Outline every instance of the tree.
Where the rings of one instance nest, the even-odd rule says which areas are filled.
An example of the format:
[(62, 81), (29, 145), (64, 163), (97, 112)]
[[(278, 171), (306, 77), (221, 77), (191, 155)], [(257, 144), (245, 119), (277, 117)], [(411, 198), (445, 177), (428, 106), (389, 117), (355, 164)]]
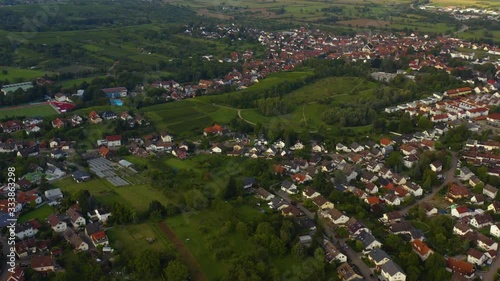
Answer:
[(160, 256), (159, 252), (147, 249), (135, 258), (134, 262), (134, 266), (138, 275), (144, 277), (142, 279), (151, 280), (158, 276), (160, 272)]
[(433, 123), (429, 119), (427, 116), (424, 115), (419, 118), (418, 125), (419, 129), (424, 130), (429, 130), (433, 128)]
[(184, 281), (189, 280), (190, 275), (188, 269), (185, 264), (178, 260), (173, 260), (168, 263), (168, 265), (164, 271), (168, 281)]
[(404, 134), (407, 133), (411, 133), (413, 130), (413, 125), (410, 114), (409, 113), (405, 113), (400, 120), (399, 127), (398, 125), (398, 130), (399, 132)]
[(399, 172), (401, 169), (403, 161), (403, 157), (401, 153), (397, 151), (393, 151), (395, 152), (391, 152), (386, 161), (386, 165), (387, 165), (393, 169), (397, 172)]
[(232, 175), (229, 179), (227, 184), (226, 187), (224, 195), (224, 199), (228, 200), (236, 198), (239, 194), (238, 186), (233, 176)]
[(291, 253), (294, 258), (298, 261), (302, 261), (307, 255), (307, 250), (305, 246), (301, 243), (299, 242), (293, 246), (291, 250)]

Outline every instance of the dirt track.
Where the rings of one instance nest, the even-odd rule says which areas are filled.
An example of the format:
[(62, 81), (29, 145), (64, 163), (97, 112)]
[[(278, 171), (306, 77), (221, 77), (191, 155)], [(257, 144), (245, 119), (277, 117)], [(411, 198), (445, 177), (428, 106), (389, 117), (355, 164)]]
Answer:
[(194, 280), (199, 281), (208, 281), (208, 278), (206, 277), (196, 259), (189, 250), (183, 242), (176, 235), (170, 227), (166, 223), (162, 222), (158, 224), (160, 228), (165, 234), (170, 241), (175, 247), (178, 251), (186, 263), (189, 268)]

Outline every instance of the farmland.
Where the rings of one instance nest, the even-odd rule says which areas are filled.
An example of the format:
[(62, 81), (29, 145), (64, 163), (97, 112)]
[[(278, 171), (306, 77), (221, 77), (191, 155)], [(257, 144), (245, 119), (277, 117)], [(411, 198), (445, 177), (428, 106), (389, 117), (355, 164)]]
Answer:
[(59, 114), (55, 111), (53, 107), (47, 104), (40, 104), (38, 105), (30, 105), (10, 107), (4, 108), (0, 108), (0, 118), (8, 118), (24, 116), (28, 117), (43, 116), (41, 117), (50, 116), (54, 116)]
[(245, 90), (214, 96), (207, 96), (170, 103), (156, 105), (145, 108), (141, 110), (149, 120), (153, 122), (158, 130), (162, 130), (167, 129), (176, 134), (184, 134), (186, 135), (199, 134), (203, 128), (218, 123), (226, 124), (232, 119), (237, 117), (237, 109), (223, 106), (218, 106), (219, 103), (224, 103), (227, 97), (234, 95), (248, 95), (274, 86), (285, 81), (295, 82), (302, 81), (313, 73), (308, 71), (298, 71), (296, 72), (284, 72), (273, 74), (269, 77)]

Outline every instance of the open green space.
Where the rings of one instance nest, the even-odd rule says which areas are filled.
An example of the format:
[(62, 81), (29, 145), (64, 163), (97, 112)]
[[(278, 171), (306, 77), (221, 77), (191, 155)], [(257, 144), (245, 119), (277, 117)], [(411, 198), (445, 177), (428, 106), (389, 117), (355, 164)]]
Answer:
[[(143, 252), (147, 249), (162, 251), (172, 250), (172, 246), (153, 223), (140, 223), (142, 224), (116, 226), (108, 230), (107, 229), (107, 234), (110, 239), (112, 247), (125, 253), (131, 253), (135, 256)], [(153, 238), (155, 241), (151, 243), (147, 242), (147, 238)]]
[(9, 118), (23, 116), (30, 117), (43, 116), (41, 117), (50, 116), (55, 116), (59, 113), (55, 111), (53, 107), (47, 104), (42, 104), (40, 105), (30, 105), (15, 107), (0, 108), (0, 118)]
[(72, 195), (76, 194), (82, 190), (88, 190), (99, 201), (104, 204), (109, 205), (116, 202), (126, 205), (135, 210), (141, 212), (146, 211), (152, 200), (157, 200), (165, 205), (172, 201), (161, 192), (145, 184), (139, 185), (131, 185), (119, 187), (115, 187), (105, 180), (96, 178), (84, 183), (77, 183), (70, 178), (65, 178), (65, 179), (55, 182), (53, 186), (58, 187)]
[[(236, 220), (249, 224), (253, 222), (257, 222), (262, 221), (265, 215), (256, 205), (244, 204), (238, 204), (224, 203), (232, 206), (224, 211), (211, 209), (193, 213), (187, 213), (166, 219), (167, 225), (174, 230), (179, 239), (185, 242), (186, 247), (192, 252), (204, 272), (210, 280), (219, 280), (228, 269), (229, 263), (224, 259), (218, 259), (214, 257), (217, 248), (221, 248), (226, 249), (233, 253), (248, 253), (255, 250), (254, 242), (246, 236), (236, 232), (221, 233), (220, 229), (229, 219)], [(278, 257), (271, 257), (271, 265), (284, 272), (299, 263), (290, 256)]]
[(55, 213), (55, 209), (49, 205), (45, 204), (45, 205), (35, 209), (22, 214), (18, 219), (18, 222), (21, 223), (34, 219), (38, 220), (40, 222), (45, 222), (48, 216), (54, 213)]
[(0, 66), (0, 80), (4, 81), (5, 80), (9, 80), (10, 83), (27, 82), (43, 76), (49, 73), (42, 70), (30, 69), (26, 69), (14, 67), (4, 66)]

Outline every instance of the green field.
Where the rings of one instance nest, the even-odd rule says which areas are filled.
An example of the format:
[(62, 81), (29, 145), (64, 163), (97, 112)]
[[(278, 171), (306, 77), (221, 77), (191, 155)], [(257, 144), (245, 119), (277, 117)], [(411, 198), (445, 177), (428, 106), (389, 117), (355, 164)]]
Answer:
[[(235, 232), (231, 232), (223, 234), (219, 233), (220, 228), (229, 220), (238, 220), (250, 224), (254, 222), (262, 221), (265, 215), (255, 205), (245, 204), (237, 204), (224, 203), (233, 207), (220, 211), (210, 209), (195, 213), (189, 213), (169, 218), (165, 222), (174, 230), (176, 234), (185, 244), (195, 257), (203, 270), (210, 280), (219, 280), (228, 269), (228, 261), (221, 259), (217, 259), (213, 256), (215, 251), (210, 249), (211, 247), (228, 249), (232, 252), (242, 253), (255, 251), (255, 246), (251, 240), (247, 237)], [(284, 257), (270, 257), (271, 264), (283, 272), (299, 263), (288, 255)]]
[(18, 219), (18, 222), (21, 223), (34, 219), (38, 220), (40, 222), (45, 222), (48, 216), (54, 213), (55, 213), (55, 209), (49, 205), (45, 204), (43, 206), (30, 211), (22, 214)]
[[(238, 117), (236, 108), (232, 108), (229, 106), (223, 105), (227, 98), (233, 95), (247, 95), (264, 90), (287, 81), (293, 82), (302, 81), (313, 73), (311, 71), (299, 71), (295, 72), (285, 72), (275, 73), (260, 82), (255, 84), (244, 90), (215, 96), (205, 96), (169, 103), (162, 104), (146, 107), (141, 110), (147, 118), (153, 122), (158, 130), (162, 130), (166, 129), (178, 135), (198, 135), (202, 133), (203, 128), (213, 125), (215, 123), (226, 124), (232, 119)], [(241, 112), (249, 111), (245, 109)]]
[[(131, 252), (134, 256), (143, 252), (147, 249), (162, 251), (172, 251), (172, 246), (153, 223), (141, 223), (141, 224), (118, 226), (116, 226), (111, 229), (107, 230), (107, 234), (112, 242), (111, 241), (111, 246), (118, 250), (121, 250), (125, 253)], [(154, 238), (156, 241), (150, 244), (145, 238)]]
[(101, 203), (108, 205), (118, 202), (140, 212), (146, 211), (151, 201), (156, 200), (160, 201), (164, 205), (171, 202), (171, 200), (161, 192), (145, 184), (139, 185), (132, 185), (119, 187), (115, 187), (106, 180), (102, 179), (93, 179), (90, 181), (83, 183), (76, 183), (70, 178), (66, 178), (56, 182), (55, 181), (54, 186), (73, 195), (82, 190), (88, 190)]
[(43, 76), (46, 74), (51, 74), (49, 73), (41, 70), (27, 69), (23, 69), (14, 67), (4, 66), (0, 66), (0, 80), (9, 80), (11, 84), (12, 83), (25, 82), (30, 81)]
[(19, 117), (23, 116), (30, 117), (43, 116), (41, 117), (50, 116), (54, 116), (59, 114), (50, 105), (46, 104), (40, 104), (42, 105), (25, 106), (9, 108), (0, 108), (0, 118), (8, 118)]

